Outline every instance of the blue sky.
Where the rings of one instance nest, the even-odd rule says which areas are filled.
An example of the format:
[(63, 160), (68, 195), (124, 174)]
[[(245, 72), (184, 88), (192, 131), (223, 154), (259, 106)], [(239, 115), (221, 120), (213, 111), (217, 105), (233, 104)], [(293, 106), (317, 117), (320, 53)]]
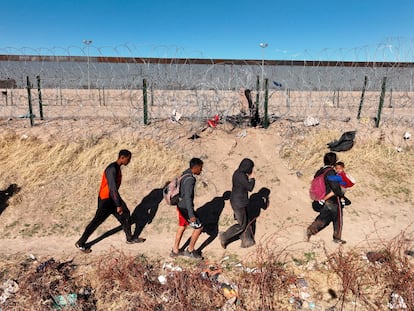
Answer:
[[(386, 1), (382, 0), (312, 1), (284, 0), (240, 1), (212, 0), (146, 0), (74, 0), (70, 1), (54, 0), (21, 0), (17, 1), (2, 1), (0, 13), (0, 54), (28, 54), (83, 55), (88, 54), (88, 49), (83, 40), (92, 40), (89, 49), (90, 56), (176, 57), (191, 58), (257, 59), (332, 60), (389, 61), (414, 61), (414, 0)], [(269, 44), (265, 49), (258, 45), (263, 42)]]

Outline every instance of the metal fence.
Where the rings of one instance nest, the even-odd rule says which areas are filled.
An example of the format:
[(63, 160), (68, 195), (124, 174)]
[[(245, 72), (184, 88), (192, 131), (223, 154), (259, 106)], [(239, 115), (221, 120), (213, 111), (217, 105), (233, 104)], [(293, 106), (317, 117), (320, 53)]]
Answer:
[[(201, 121), (218, 114), (224, 116), (239, 114), (245, 101), (243, 89), (251, 89), (253, 102), (257, 102), (261, 115), (263, 115), (265, 99), (264, 80), (268, 81), (267, 95), (268, 113), (273, 119), (284, 118), (301, 120), (311, 116), (319, 118), (355, 118), (359, 112), (362, 118), (376, 118), (383, 88), (385, 92), (382, 96), (383, 105), (382, 119), (413, 124), (414, 63), (402, 62), (346, 62), (318, 61), (224, 60), (172, 58), (153, 58), (76, 56), (8, 55), (0, 55), (0, 118), (25, 117), (29, 112), (28, 102), (31, 95), (34, 114), (38, 117), (40, 113), (46, 118), (114, 118), (127, 118), (138, 123), (145, 122), (145, 114), (150, 120), (169, 118), (174, 111), (189, 119)], [(42, 113), (37, 108), (40, 103), (44, 106)], [(362, 110), (360, 110), (361, 98), (363, 102)], [(147, 84), (144, 93), (144, 80)]]

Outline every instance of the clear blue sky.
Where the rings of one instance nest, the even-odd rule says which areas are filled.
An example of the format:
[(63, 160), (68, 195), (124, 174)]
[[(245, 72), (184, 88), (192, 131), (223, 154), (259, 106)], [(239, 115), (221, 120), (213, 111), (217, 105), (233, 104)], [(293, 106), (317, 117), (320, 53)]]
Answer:
[[(89, 50), (90, 55), (148, 57), (219, 58), (242, 59), (285, 59), (310, 60), (315, 59), (328, 60), (395, 61), (414, 61), (414, 0), (342, 0), (303, 1), (295, 0), (230, 1), (222, 0), (75, 0), (10, 0), (1, 2), (0, 17), (0, 54), (25, 54), (86, 55), (87, 49), (83, 39), (92, 40)], [(265, 49), (258, 46), (262, 42), (269, 44)]]

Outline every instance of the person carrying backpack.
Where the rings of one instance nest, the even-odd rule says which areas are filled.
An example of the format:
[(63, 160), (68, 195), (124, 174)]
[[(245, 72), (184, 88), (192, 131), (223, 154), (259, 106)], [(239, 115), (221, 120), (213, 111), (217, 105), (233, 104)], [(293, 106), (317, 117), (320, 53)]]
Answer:
[(347, 242), (342, 239), (343, 213), (342, 209), (341, 198), (343, 198), (343, 193), (339, 182), (333, 180), (328, 176), (333, 176), (337, 174), (333, 168), (337, 161), (337, 155), (333, 152), (329, 152), (324, 155), (324, 166), (319, 169), (315, 174), (314, 178), (324, 174), (325, 190), (325, 196), (319, 201), (313, 201), (312, 205), (313, 209), (319, 212), (319, 214), (307, 229), (306, 234), (307, 241), (309, 241), (310, 237), (328, 226), (332, 221), (334, 230), (333, 233), (333, 241), (336, 243), (343, 244)]
[[(184, 255), (192, 258), (201, 259), (202, 257), (194, 248), (203, 228), (194, 209), (194, 191), (196, 179), (195, 180), (195, 175), (200, 175), (202, 171), (203, 161), (198, 158), (192, 158), (190, 161), (190, 167), (182, 173), (182, 177), (180, 182), (179, 201), (177, 206), (178, 218), (179, 223), (175, 238), (173, 249), (171, 251), (170, 256), (175, 257), (179, 255)], [(180, 243), (184, 232), (188, 225), (194, 229), (190, 241), (188, 248), (184, 252), (180, 252)]]

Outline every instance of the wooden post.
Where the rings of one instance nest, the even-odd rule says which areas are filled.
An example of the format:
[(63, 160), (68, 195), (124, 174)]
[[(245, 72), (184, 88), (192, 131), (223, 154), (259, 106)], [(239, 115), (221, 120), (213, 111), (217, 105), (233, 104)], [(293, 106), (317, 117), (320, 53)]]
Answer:
[(41, 88), (40, 77), (39, 75), (35, 78), (37, 78), (38, 94), (39, 103), (39, 107), (40, 119), (43, 120), (44, 120), (43, 113), (42, 99)]
[(30, 125), (33, 126), (34, 126), (34, 123), (32, 109), (31, 89), (30, 83), (29, 76), (27, 76), (27, 85), (28, 99), (29, 111)]
[(363, 103), (364, 101), (364, 97), (367, 84), (368, 78), (369, 77), (365, 76), (364, 81), (364, 83), (361, 96), (358, 112), (357, 117), (357, 119), (360, 119), (361, 112)]
[(383, 79), (381, 91), (379, 106), (376, 121), (376, 126), (378, 129), (380, 122), (381, 114), (384, 102), (386, 86), (386, 77), (383, 77)]

